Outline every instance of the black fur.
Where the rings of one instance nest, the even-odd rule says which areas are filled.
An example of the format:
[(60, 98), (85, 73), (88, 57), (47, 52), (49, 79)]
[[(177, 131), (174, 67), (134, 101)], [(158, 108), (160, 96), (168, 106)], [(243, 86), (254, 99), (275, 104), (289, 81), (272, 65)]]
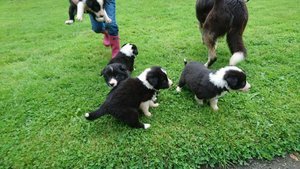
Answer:
[[(138, 54), (138, 50), (136, 45), (134, 44), (126, 43), (128, 44), (124, 44), (121, 48), (121, 49), (115, 57), (111, 59), (109, 63), (108, 64), (108, 65), (114, 63), (119, 63), (125, 65), (128, 71), (132, 72), (134, 69), (134, 62), (135, 58)], [(132, 53), (128, 56), (124, 53), (122, 52), (122, 48), (126, 45), (130, 45), (131, 47), (132, 52), (129, 53)]]
[(245, 4), (245, 0), (196, 0), (196, 15), (198, 20), (200, 24), (200, 28), (202, 31), (202, 37), (203, 41), (209, 49), (209, 59), (207, 63), (207, 67), (213, 64), (217, 59), (215, 49), (215, 45), (218, 38), (227, 34), (227, 43), (232, 54), (236, 52), (243, 52), (245, 58), (247, 53), (247, 52), (243, 42), (242, 35), (246, 26), (248, 19), (248, 13), (247, 8)]
[(167, 75), (162, 71), (160, 67), (152, 67), (146, 75), (146, 79), (149, 79), (149, 83), (156, 88), (151, 89), (147, 88), (139, 78), (129, 78), (122, 82), (118, 87), (111, 90), (106, 99), (99, 109), (93, 112), (86, 114), (86, 120), (94, 120), (102, 116), (102, 115), (109, 114), (122, 121), (134, 128), (145, 128), (145, 125), (139, 121), (139, 107), (141, 103), (146, 101), (151, 100), (156, 91), (160, 89), (165, 89), (169, 87)]
[(181, 75), (178, 86), (179, 87), (181, 88), (186, 85), (197, 97), (198, 99), (202, 99), (206, 100), (214, 98), (220, 95), (224, 92), (230, 90), (235, 90), (242, 89), (246, 84), (246, 77), (245, 73), (240, 71), (234, 70), (227, 70), (223, 78), (223, 80), (225, 80), (228, 85), (229, 89), (225, 86), (220, 87), (211, 82), (210, 79), (209, 75), (212, 74), (216, 73), (217, 71), (207, 69), (203, 64), (196, 62), (189, 62), (185, 67)]
[[(117, 85), (122, 81), (129, 77), (131, 73), (134, 69), (134, 62), (135, 58), (138, 54), (138, 51), (137, 46), (133, 44), (127, 43), (128, 44), (124, 44), (119, 52), (115, 57), (111, 59), (105, 68), (101, 71), (101, 75), (103, 75), (106, 82), (108, 86), (115, 87), (114, 85), (108, 83), (113, 78), (117, 81)], [(126, 49), (131, 51), (126, 51), (126, 53), (121, 52)], [(125, 45), (130, 45), (125, 47), (124, 48)], [(125, 55), (128, 54), (129, 54), (129, 56)]]

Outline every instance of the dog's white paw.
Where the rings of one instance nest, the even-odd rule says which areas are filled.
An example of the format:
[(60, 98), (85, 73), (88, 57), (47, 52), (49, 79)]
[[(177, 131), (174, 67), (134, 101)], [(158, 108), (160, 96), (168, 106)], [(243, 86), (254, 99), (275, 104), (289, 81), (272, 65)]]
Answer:
[(178, 85), (176, 89), (177, 92), (181, 92), (182, 88), (181, 89)]
[(197, 102), (199, 105), (203, 105), (203, 100), (202, 99), (198, 99), (198, 98), (195, 94), (195, 97), (194, 97)]
[(66, 19), (65, 24), (69, 24), (68, 25), (75, 23), (74, 22), (73, 20), (67, 20)]
[(76, 18), (78, 21), (82, 21), (83, 20), (83, 16), (76, 16)]
[(218, 111), (219, 110), (218, 106), (212, 106), (213, 111)]
[(151, 106), (152, 107), (158, 107), (159, 105), (159, 103), (156, 103)]
[(87, 113), (86, 112), (85, 117), (89, 117), (89, 113)]
[(106, 23), (111, 23), (112, 21), (108, 16), (105, 20)]
[(144, 112), (145, 116), (150, 117), (153, 115), (149, 112), (145, 112), (145, 114)]
[(144, 129), (146, 129), (150, 128), (151, 125), (149, 124), (144, 124)]

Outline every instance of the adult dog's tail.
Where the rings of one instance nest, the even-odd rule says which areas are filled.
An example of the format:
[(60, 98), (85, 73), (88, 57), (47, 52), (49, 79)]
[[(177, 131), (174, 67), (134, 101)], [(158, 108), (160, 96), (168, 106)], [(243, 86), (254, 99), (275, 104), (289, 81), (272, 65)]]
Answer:
[(101, 104), (100, 108), (99, 108), (96, 110), (92, 112), (88, 113), (85, 114), (85, 118), (88, 120), (94, 120), (106, 114), (106, 110)]

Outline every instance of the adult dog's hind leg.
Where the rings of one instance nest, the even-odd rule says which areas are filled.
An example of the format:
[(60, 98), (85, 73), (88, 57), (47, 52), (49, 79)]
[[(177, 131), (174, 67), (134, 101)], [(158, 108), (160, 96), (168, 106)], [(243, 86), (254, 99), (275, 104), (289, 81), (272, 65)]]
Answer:
[(215, 50), (217, 38), (214, 34), (215, 33), (209, 32), (211, 31), (204, 30), (203, 33), (203, 38), (204, 42), (206, 45), (208, 49), (208, 60), (205, 64), (206, 67), (209, 67), (210, 66), (217, 60), (216, 49)]
[(230, 59), (229, 65), (235, 65), (239, 63), (240, 62), (245, 59), (247, 51), (246, 53), (246, 49), (242, 38), (242, 32), (239, 30), (234, 29), (229, 32), (228, 31), (227, 38), (227, 42), (230, 50), (232, 54), (232, 55)]

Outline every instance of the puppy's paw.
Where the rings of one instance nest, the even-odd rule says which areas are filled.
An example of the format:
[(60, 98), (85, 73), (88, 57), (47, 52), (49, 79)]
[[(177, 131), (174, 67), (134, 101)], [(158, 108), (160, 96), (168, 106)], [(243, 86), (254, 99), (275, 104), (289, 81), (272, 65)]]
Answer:
[(72, 20), (66, 20), (65, 23), (66, 24), (70, 25), (74, 23), (74, 21)]
[(176, 89), (177, 92), (181, 92), (182, 88), (181, 89), (178, 85)]
[(82, 21), (83, 20), (83, 16), (78, 16), (77, 14), (76, 18), (78, 21)]
[(212, 106), (213, 111), (215, 111), (215, 112), (219, 110), (218, 106)]
[(86, 113), (85, 116), (87, 119), (89, 117), (89, 113)]
[(159, 105), (159, 103), (154, 103), (156, 104), (152, 104), (151, 107), (158, 107)]
[(113, 21), (108, 17), (106, 18), (105, 19), (106, 24), (107, 23), (111, 23)]
[(149, 112), (144, 112), (145, 116), (150, 117), (153, 115)]
[(144, 124), (144, 129), (146, 129), (150, 128), (151, 125), (149, 124)]
[(194, 97), (197, 102), (199, 105), (203, 105), (203, 100), (198, 98), (196, 95)]

